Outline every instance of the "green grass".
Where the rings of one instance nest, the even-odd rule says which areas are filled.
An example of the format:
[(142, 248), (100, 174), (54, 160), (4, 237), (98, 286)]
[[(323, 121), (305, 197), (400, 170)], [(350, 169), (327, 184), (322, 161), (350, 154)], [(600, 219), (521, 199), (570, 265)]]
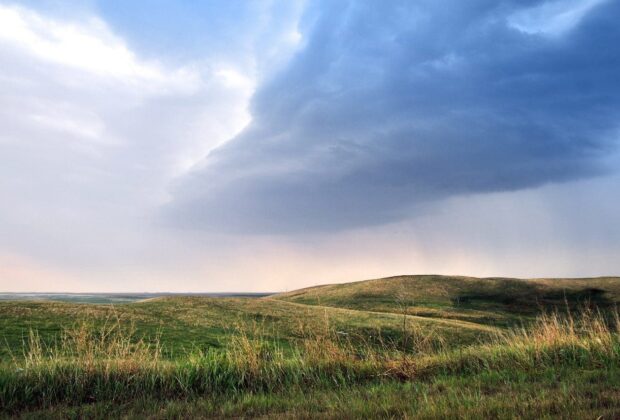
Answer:
[(393, 313), (401, 313), (404, 306), (411, 313), (427, 317), (449, 319), (457, 319), (490, 325), (501, 326), (515, 325), (551, 309), (579, 308), (588, 305), (604, 308), (614, 308), (620, 301), (620, 277), (605, 277), (585, 279), (537, 279), (481, 278), (457, 276), (417, 275), (413, 276), (401, 276), (340, 284), (318, 286), (275, 295), (271, 298), (297, 303)]
[(79, 405), (58, 405), (48, 408), (30, 410), (22, 413), (23, 418), (107, 418), (111, 417), (140, 418), (148, 417), (169, 418), (237, 417), (328, 418), (418, 418), (422, 419), (453, 418), (475, 419), (486, 418), (591, 418), (614, 419), (620, 414), (620, 373), (617, 369), (609, 371), (595, 370), (579, 370), (569, 367), (544, 370), (526, 375), (511, 371), (462, 376), (439, 376), (427, 381), (392, 382), (373, 383), (335, 388), (312, 390), (294, 388), (282, 393), (247, 393), (230, 396), (224, 399), (219, 396), (205, 396), (180, 400), (176, 399), (168, 400), (141, 398), (125, 403), (101, 402)]
[[(167, 358), (181, 357), (192, 351), (226, 347), (232, 332), (239, 329), (248, 331), (260, 324), (263, 335), (285, 346), (301, 338), (308, 332), (327, 329), (332, 329), (363, 338), (383, 336), (386, 340), (398, 340), (400, 336), (401, 316), (389, 313), (374, 313), (329, 307), (304, 306), (293, 303), (270, 299), (175, 297), (154, 299), (138, 303), (112, 306), (108, 305), (90, 305), (55, 302), (0, 302), (0, 341), (9, 344), (0, 347), (0, 356), (8, 358), (10, 349), (19, 349), (31, 329), (36, 330), (45, 342), (51, 343), (57, 338), (62, 328), (70, 327), (77, 323), (89, 323), (96, 327), (117, 319), (121, 324), (135, 327), (137, 335), (149, 341), (159, 339)], [(410, 322), (444, 337), (449, 337), (454, 344), (470, 343), (490, 334), (494, 329), (481, 325), (458, 321), (410, 317)]]
[[(355, 298), (329, 288), (333, 300), (305, 303), (287, 301), (303, 292), (259, 299), (237, 298), (164, 298), (117, 306), (43, 302), (0, 302), (0, 332), (5, 343), (0, 359), (0, 414), (27, 418), (108, 417), (144, 418), (231, 417), (428, 418), (614, 418), (620, 414), (620, 328), (616, 310), (606, 304), (580, 306), (566, 298), (564, 307), (547, 303), (547, 312), (516, 314), (507, 310), (504, 316), (516, 321), (491, 326), (481, 315), (500, 310), (467, 309), (472, 316), (446, 316), (449, 306), (407, 306), (402, 295), (392, 295), (396, 302), (383, 311), (378, 310), (402, 284), (370, 284), (376, 292), (386, 289), (373, 309), (354, 308)], [(505, 293), (524, 286), (507, 279)], [(370, 288), (357, 282), (352, 289), (369, 293)], [(410, 295), (423, 296), (419, 281)], [(426, 293), (428, 303), (437, 298), (433, 288)], [(348, 307), (335, 307), (334, 295)], [(547, 280), (531, 281), (552, 289)], [(496, 292), (500, 285), (494, 279), (491, 289)], [(421, 310), (436, 312), (419, 316)], [(581, 285), (570, 283), (579, 292)]]

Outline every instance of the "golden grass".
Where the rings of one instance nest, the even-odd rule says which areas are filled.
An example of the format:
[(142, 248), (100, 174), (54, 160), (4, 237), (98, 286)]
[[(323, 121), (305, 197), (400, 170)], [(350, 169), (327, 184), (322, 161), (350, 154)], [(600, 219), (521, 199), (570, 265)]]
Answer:
[(134, 370), (146, 367), (151, 368), (156, 367), (161, 361), (162, 350), (159, 341), (147, 342), (136, 336), (134, 325), (123, 326), (119, 319), (109, 319), (102, 325), (97, 327), (85, 322), (63, 329), (59, 339), (50, 344), (42, 340), (37, 330), (30, 330), (27, 340), (25, 340), (21, 355), (13, 355), (12, 360), (14, 365), (23, 370), (33, 369), (45, 365), (70, 363), (79, 365), (87, 371), (102, 368), (107, 371), (121, 367)]

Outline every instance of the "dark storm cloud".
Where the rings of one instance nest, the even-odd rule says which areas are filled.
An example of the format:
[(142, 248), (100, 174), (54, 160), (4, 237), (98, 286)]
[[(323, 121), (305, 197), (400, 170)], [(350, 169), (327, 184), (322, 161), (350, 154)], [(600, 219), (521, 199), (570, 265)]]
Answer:
[(177, 183), (168, 213), (176, 222), (197, 228), (246, 232), (307, 232), (342, 229), (384, 223), (408, 217), (422, 204), (454, 195), (519, 189), (589, 177), (606, 171), (600, 160), (615, 147), (620, 106), (620, 2), (601, 2), (580, 16), (562, 9), (585, 7), (578, 1), (555, 2), (547, 13), (561, 13), (574, 19), (560, 27), (540, 28), (540, 22), (556, 22), (552, 14), (529, 25), (512, 23), (525, 9), (546, 11), (538, 1), (405, 1), (399, 2), (353, 1), (347, 3), (327, 1), (310, 5), (302, 22), (305, 45), (284, 70), (258, 89), (251, 106), (253, 121), (245, 131), (210, 154), (202, 165)]

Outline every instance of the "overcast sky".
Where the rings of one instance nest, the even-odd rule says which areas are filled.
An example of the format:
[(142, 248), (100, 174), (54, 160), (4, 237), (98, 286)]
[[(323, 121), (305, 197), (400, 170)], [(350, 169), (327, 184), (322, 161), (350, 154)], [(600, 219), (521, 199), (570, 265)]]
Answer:
[(434, 273), (492, 276), (590, 276), (620, 274), (620, 17), (620, 2), (613, 0), (405, 0), (401, 1), (267, 0), (173, 0), (52, 0), (15, 2), (0, 0), (0, 291), (279, 291), (317, 284), (401, 274)]

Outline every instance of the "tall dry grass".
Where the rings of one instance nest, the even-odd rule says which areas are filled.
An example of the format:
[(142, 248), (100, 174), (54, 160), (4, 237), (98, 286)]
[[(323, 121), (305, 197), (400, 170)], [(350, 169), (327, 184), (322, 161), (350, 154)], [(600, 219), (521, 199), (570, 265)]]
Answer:
[(617, 311), (602, 312), (585, 309), (576, 313), (567, 313), (554, 312), (541, 315), (531, 325), (500, 332), (489, 342), (457, 350), (442, 352), (422, 360), (417, 373), (421, 376), (437, 374), (472, 373), (483, 371), (511, 370), (518, 371), (533, 371), (564, 366), (571, 366), (577, 368), (598, 368), (606, 366), (615, 367), (620, 360), (620, 318)]
[(142, 338), (137, 338), (134, 325), (124, 326), (118, 319), (113, 322), (106, 321), (102, 326), (96, 327), (87, 323), (82, 323), (75, 326), (63, 329), (58, 339), (50, 344), (41, 339), (37, 331), (31, 329), (23, 347), (21, 357), (12, 356), (13, 364), (23, 370), (34, 369), (40, 366), (67, 363), (73, 363), (78, 364), (86, 369), (104, 368), (108, 370), (113, 366), (123, 365), (128, 369), (149, 366), (155, 366), (161, 361), (162, 349), (158, 337), (152, 342), (147, 342)]

